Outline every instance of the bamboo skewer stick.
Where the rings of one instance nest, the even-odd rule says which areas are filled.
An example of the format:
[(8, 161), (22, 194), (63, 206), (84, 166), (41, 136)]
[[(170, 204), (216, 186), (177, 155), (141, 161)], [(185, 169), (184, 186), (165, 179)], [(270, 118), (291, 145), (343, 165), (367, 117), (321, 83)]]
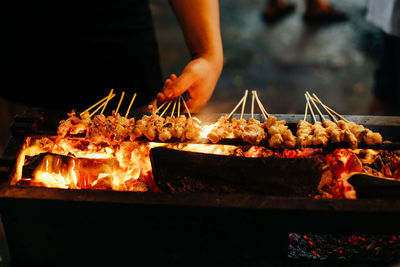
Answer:
[(242, 106), (241, 114), (240, 119), (244, 118), (243, 117), (244, 112), (246, 103), (247, 101), (248, 90), (245, 91), (244, 100)]
[(351, 122), (345, 118), (341, 115), (329, 107), (327, 105), (327, 109), (329, 110), (337, 116), (343, 120), (347, 122)]
[(228, 120), (230, 118), (237, 109), (242, 103), (244, 101), (244, 97), (242, 97), (242, 98), (237, 104), (235, 107), (228, 116)]
[(189, 117), (190, 118), (191, 118), (191, 114), (189, 108), (188, 108), (184, 99), (184, 97), (181, 98), (186, 109), (188, 113)]
[(135, 92), (134, 94), (129, 105), (124, 117), (127, 117), (131, 108), (132, 105), (135, 99), (137, 94)]
[(325, 120), (326, 120), (324, 116), (314, 101), (314, 100), (311, 96), (307, 90), (306, 93), (314, 106), (317, 110), (319, 114), (322, 119), (323, 122), (325, 122)]
[(329, 110), (338, 117), (343, 120), (347, 122), (349, 122), (349, 120), (348, 120), (332, 109), (330, 107), (326, 106), (327, 109)]
[(316, 99), (325, 109), (329, 110), (337, 116), (343, 120), (347, 122), (349, 122), (349, 120), (348, 120), (335, 111), (329, 107), (322, 103), (314, 93), (313, 95)]
[(309, 100), (308, 96), (307, 95), (306, 93), (305, 95), (307, 102), (308, 106), (309, 104), (309, 108), (313, 118), (315, 124), (317, 122), (316, 118), (310, 103)]
[(120, 98), (117, 108), (115, 112), (115, 114), (117, 114), (119, 110), (121, 104), (125, 94), (125, 92), (123, 91)]
[(169, 107), (173, 101), (174, 100), (170, 100), (168, 104), (162, 113), (161, 113), (160, 117), (162, 117), (164, 114), (169, 108)]
[(178, 97), (177, 96), (174, 100), (174, 102), (172, 110), (171, 117), (174, 116), (175, 109)]
[(328, 107), (323, 104), (322, 103), (320, 100), (316, 99), (313, 100), (315, 100), (324, 108), (329, 115), (335, 122), (336, 123), (337, 123), (337, 119), (336, 118), (329, 110), (330, 109), (325, 108)]
[[(97, 114), (97, 111), (104, 107), (106, 104), (106, 102), (97, 107), (97, 109), (95, 109), (90, 115), (89, 113), (89, 117), (92, 117), (96, 112)], [(111, 98), (108, 100), (112, 100), (110, 99), (114, 98), (115, 94), (112, 94)]]
[(269, 117), (269, 116), (268, 112), (265, 109), (263, 105), (258, 96), (257, 91), (255, 91), (255, 93), (256, 99), (262, 112), (266, 121), (267, 117)]
[(307, 104), (309, 104), (307, 101), (305, 109), (304, 118), (303, 120), (306, 121), (307, 116), (308, 112), (308, 109), (309, 105)]
[(180, 117), (180, 110), (181, 106), (180, 108), (181, 99), (181, 95), (179, 95), (178, 98), (178, 104), (177, 117)]
[(336, 118), (329, 110), (325, 104), (323, 104), (321, 100), (317, 97), (315, 93), (313, 93), (313, 96), (316, 101), (324, 108), (329, 115), (335, 122), (336, 123), (337, 123), (337, 119)]
[(254, 116), (254, 106), (255, 96), (255, 92), (253, 89), (252, 93), (252, 97), (251, 108), (251, 118), (255, 117)]
[(103, 109), (101, 111), (100, 115), (102, 115), (108, 103), (111, 99), (111, 95), (113, 94), (114, 89), (111, 89), (111, 90), (107, 99), (105, 103), (104, 104)]
[(262, 115), (263, 115), (264, 119), (267, 120), (267, 117), (263, 109), (262, 108), (261, 104), (258, 98), (257, 97), (256, 95), (256, 99)]
[(162, 107), (168, 103), (166, 100), (165, 102), (164, 102), (156, 109), (154, 113), (160, 112), (159, 111)]
[(265, 108), (260, 100), (258, 96), (257, 91), (255, 93), (256, 98), (262, 112), (265, 119), (266, 120), (268, 119), (266, 118), (270, 116), (269, 115)]
[(88, 108), (84, 111), (80, 113), (80, 116), (86, 112), (88, 112), (95, 107), (99, 105), (103, 102), (106, 101), (109, 96), (108, 94), (107, 96), (100, 100), (96, 103), (92, 105), (92, 106)]

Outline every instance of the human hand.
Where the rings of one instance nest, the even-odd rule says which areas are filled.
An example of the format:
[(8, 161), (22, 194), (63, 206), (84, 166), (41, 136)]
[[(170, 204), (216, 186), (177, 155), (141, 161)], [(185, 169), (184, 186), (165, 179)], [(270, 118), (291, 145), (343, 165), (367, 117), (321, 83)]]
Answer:
[(161, 92), (157, 94), (157, 99), (159, 103), (172, 99), (186, 92), (188, 93), (190, 97), (186, 102), (188, 107), (192, 112), (196, 112), (206, 105), (208, 101), (211, 97), (222, 70), (222, 62), (218, 60), (207, 59), (206, 57), (198, 57), (188, 63), (179, 77), (173, 74), (167, 79)]

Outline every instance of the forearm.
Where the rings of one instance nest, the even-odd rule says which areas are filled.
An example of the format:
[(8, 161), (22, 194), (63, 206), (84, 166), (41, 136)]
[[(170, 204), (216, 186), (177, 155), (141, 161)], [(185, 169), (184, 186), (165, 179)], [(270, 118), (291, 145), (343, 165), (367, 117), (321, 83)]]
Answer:
[(213, 62), (218, 69), (222, 70), (223, 56), (220, 29), (219, 6), (218, 0), (170, 0), (170, 3), (177, 17), (182, 29), (186, 43), (193, 59), (200, 57), (203, 57)]

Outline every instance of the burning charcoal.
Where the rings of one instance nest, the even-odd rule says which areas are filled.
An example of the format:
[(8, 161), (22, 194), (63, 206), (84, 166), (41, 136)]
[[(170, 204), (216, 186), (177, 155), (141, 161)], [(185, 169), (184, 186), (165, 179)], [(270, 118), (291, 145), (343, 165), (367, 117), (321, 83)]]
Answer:
[(400, 182), (395, 180), (391, 179), (380, 178), (363, 174), (353, 174), (348, 180), (349, 183), (353, 185), (357, 193), (357, 198), (381, 198), (379, 199), (397, 198), (400, 194)]
[[(42, 153), (38, 155), (31, 157), (25, 157), (26, 161), (24, 166), (23, 168), (22, 177), (25, 178), (31, 178), (34, 176), (34, 172), (39, 168), (41, 167), (41, 166), (47, 170), (53, 170), (62, 171), (66, 169), (69, 161), (70, 157), (49, 153)], [(49, 166), (49, 159), (50, 159), (51, 163)]]
[(98, 159), (78, 158), (48, 153), (43, 153), (31, 159), (31, 161), (23, 167), (23, 178), (31, 178), (33, 183), (44, 183), (44, 186), (51, 187), (57, 187), (59, 184), (63, 189), (66, 185), (72, 188), (86, 188), (101, 175), (110, 174), (115, 170), (119, 168), (119, 162), (115, 159)]
[(383, 166), (382, 171), (386, 177), (392, 177), (392, 173), (390, 167), (388, 165), (384, 165), (386, 166)]
[(377, 156), (373, 164), (373, 167), (376, 169), (381, 170), (383, 168), (384, 164), (381, 157), (379, 156)]
[(316, 191), (321, 175), (321, 161), (317, 158), (291, 158), (287, 159), (277, 158), (243, 158), (209, 154), (181, 151), (173, 150), (159, 147), (151, 150), (152, 167), (154, 178), (157, 184), (163, 191), (176, 192), (214, 192), (225, 193), (230, 192), (263, 194), (281, 196), (305, 196)]
[(101, 177), (100, 177), (91, 184), (90, 187), (92, 189), (110, 190), (112, 190), (112, 176), (108, 175), (107, 176)]

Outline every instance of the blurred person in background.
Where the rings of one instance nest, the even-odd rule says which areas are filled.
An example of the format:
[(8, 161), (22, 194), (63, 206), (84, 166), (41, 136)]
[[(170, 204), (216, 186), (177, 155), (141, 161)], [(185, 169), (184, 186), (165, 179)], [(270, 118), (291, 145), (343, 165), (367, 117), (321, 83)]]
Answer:
[(373, 94), (373, 98), (370, 104), (370, 113), (376, 115), (400, 115), (400, 0), (370, 0), (368, 8), (367, 19), (381, 30), (383, 41), (383, 50), (377, 67), (375, 72)]
[(47, 0), (33, 1), (25, 0), (21, 1), (5, 0), (2, 4), (2, 18), (3, 48), (1, 54), (2, 61), (5, 71), (1, 80), (0, 101), (0, 126), (2, 131), (8, 131), (10, 122), (17, 111), (21, 111), (27, 106), (66, 112), (74, 108), (83, 109), (109, 93), (112, 87), (119, 96), (123, 90), (129, 95), (138, 92), (134, 107), (147, 104), (158, 97), (161, 102), (187, 92), (190, 98), (187, 102), (190, 109), (197, 110), (203, 107), (211, 97), (222, 70), (223, 60), (218, 0), (170, 0), (170, 4), (180, 24), (191, 58), (180, 76), (172, 75), (164, 82), (162, 76), (156, 39), (148, 0), (79, 1), (73, 0), (65, 2)]
[[(329, 3), (323, 0), (306, 0), (306, 9), (303, 18), (306, 22), (311, 23), (325, 23), (338, 22), (345, 21), (347, 18), (346, 14), (340, 11), (335, 8)], [(267, 0), (265, 6), (263, 13), (264, 19), (268, 22), (275, 22), (289, 14), (293, 12), (295, 8), (295, 5), (285, 0)]]

